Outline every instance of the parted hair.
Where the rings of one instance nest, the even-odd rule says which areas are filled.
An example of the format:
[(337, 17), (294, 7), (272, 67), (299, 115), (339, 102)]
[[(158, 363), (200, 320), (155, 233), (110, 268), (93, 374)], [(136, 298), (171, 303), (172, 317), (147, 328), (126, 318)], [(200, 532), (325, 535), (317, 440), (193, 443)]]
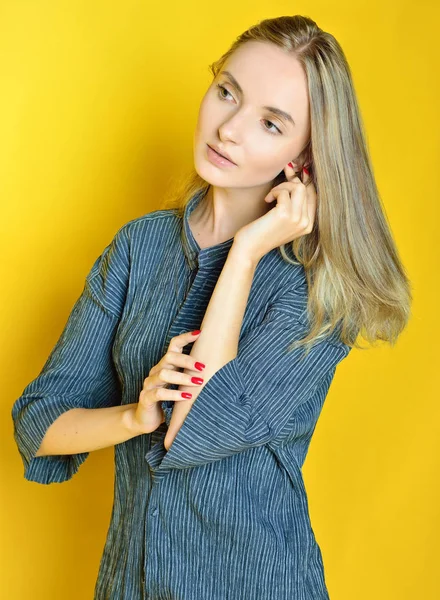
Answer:
[[(308, 16), (294, 15), (263, 20), (239, 35), (229, 49), (209, 67), (214, 79), (233, 52), (249, 40), (274, 44), (299, 61), (306, 75), (310, 102), (311, 135), (300, 156), (302, 163), (307, 165), (317, 192), (317, 206), (313, 231), (277, 248), (285, 261), (294, 264), (302, 263), (305, 271), (308, 289), (307, 314), (310, 325), (306, 335), (292, 344), (290, 350), (305, 345), (307, 353), (314, 344), (337, 330), (341, 341), (351, 347), (366, 349), (359, 344), (359, 333), (369, 344), (376, 345), (380, 339), (394, 345), (410, 318), (412, 297), (411, 286), (392, 236), (384, 207), (376, 184), (350, 68), (341, 46), (332, 34), (324, 31)], [(185, 179), (176, 184), (164, 201), (164, 208), (175, 208), (181, 216), (188, 201), (197, 193), (206, 193), (210, 186), (194, 169)], [(286, 180), (283, 170), (273, 182), (273, 187)], [(288, 256), (287, 244), (295, 257)]]

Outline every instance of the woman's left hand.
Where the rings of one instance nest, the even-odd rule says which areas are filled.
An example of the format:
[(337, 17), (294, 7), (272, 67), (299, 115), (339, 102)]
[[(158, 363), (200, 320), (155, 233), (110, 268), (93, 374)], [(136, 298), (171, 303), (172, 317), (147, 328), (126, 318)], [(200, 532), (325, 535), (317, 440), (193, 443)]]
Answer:
[(265, 214), (238, 230), (234, 237), (234, 246), (240, 247), (240, 254), (247, 253), (250, 259), (256, 262), (269, 251), (312, 231), (316, 210), (316, 204), (317, 196), (315, 187), (313, 183), (305, 184), (310, 178), (303, 170), (303, 182), (296, 176), (293, 168), (287, 166), (285, 169), (287, 181), (275, 186), (264, 199), (268, 203), (277, 199), (277, 204)]

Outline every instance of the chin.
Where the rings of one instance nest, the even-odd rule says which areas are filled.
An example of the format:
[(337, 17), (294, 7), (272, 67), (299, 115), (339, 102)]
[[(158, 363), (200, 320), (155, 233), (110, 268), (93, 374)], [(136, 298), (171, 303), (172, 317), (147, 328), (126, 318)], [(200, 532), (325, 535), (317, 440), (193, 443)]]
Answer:
[[(200, 177), (204, 180), (211, 185), (216, 186), (220, 186), (224, 185), (225, 178), (218, 168), (216, 168), (215, 165), (211, 164), (209, 160), (203, 158), (200, 160), (195, 160), (194, 165), (195, 170)], [(218, 173), (215, 172), (218, 171)]]

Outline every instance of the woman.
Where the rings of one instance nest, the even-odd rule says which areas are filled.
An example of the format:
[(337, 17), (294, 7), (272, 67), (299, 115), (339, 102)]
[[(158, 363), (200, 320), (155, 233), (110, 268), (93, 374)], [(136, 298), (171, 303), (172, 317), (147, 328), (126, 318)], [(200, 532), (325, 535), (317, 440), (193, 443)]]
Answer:
[(307, 17), (295, 16), (264, 20), (241, 35), (211, 68), (214, 78), (201, 103), (194, 141), (195, 172), (175, 203), (125, 223), (94, 264), (62, 334), (38, 377), (27, 386), (12, 408), (16, 441), (24, 462), (26, 479), (44, 484), (70, 479), (92, 450), (115, 445), (115, 504), (95, 589), (95, 600), (169, 599), (200, 600), (328, 599), (321, 552), (311, 526), (301, 469), (318, 418), (338, 364), (348, 355), (362, 329), (367, 341), (384, 340), (394, 344), (409, 319), (411, 291), (381, 206), (370, 164), (349, 67), (337, 41)]

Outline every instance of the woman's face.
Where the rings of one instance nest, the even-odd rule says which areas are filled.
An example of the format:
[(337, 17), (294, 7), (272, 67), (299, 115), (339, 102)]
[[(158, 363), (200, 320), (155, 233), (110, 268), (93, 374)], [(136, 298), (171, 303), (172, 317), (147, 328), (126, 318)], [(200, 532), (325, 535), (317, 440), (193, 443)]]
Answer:
[[(308, 90), (306, 76), (298, 61), (274, 45), (252, 41), (243, 45), (230, 57), (205, 94), (200, 105), (198, 120), (194, 135), (194, 161), (196, 170), (201, 177), (213, 185), (221, 187), (247, 187), (262, 186), (274, 180), (290, 160), (294, 162), (306, 145), (310, 135)], [(218, 147), (219, 151), (227, 153), (235, 165), (221, 166), (210, 160), (207, 145)], [(264, 106), (274, 107), (290, 115), (294, 123), (269, 109)], [(234, 78), (240, 87), (241, 92), (234, 83)], [(303, 163), (296, 163), (299, 171)], [(226, 76), (225, 71), (229, 72), (233, 78)]]

